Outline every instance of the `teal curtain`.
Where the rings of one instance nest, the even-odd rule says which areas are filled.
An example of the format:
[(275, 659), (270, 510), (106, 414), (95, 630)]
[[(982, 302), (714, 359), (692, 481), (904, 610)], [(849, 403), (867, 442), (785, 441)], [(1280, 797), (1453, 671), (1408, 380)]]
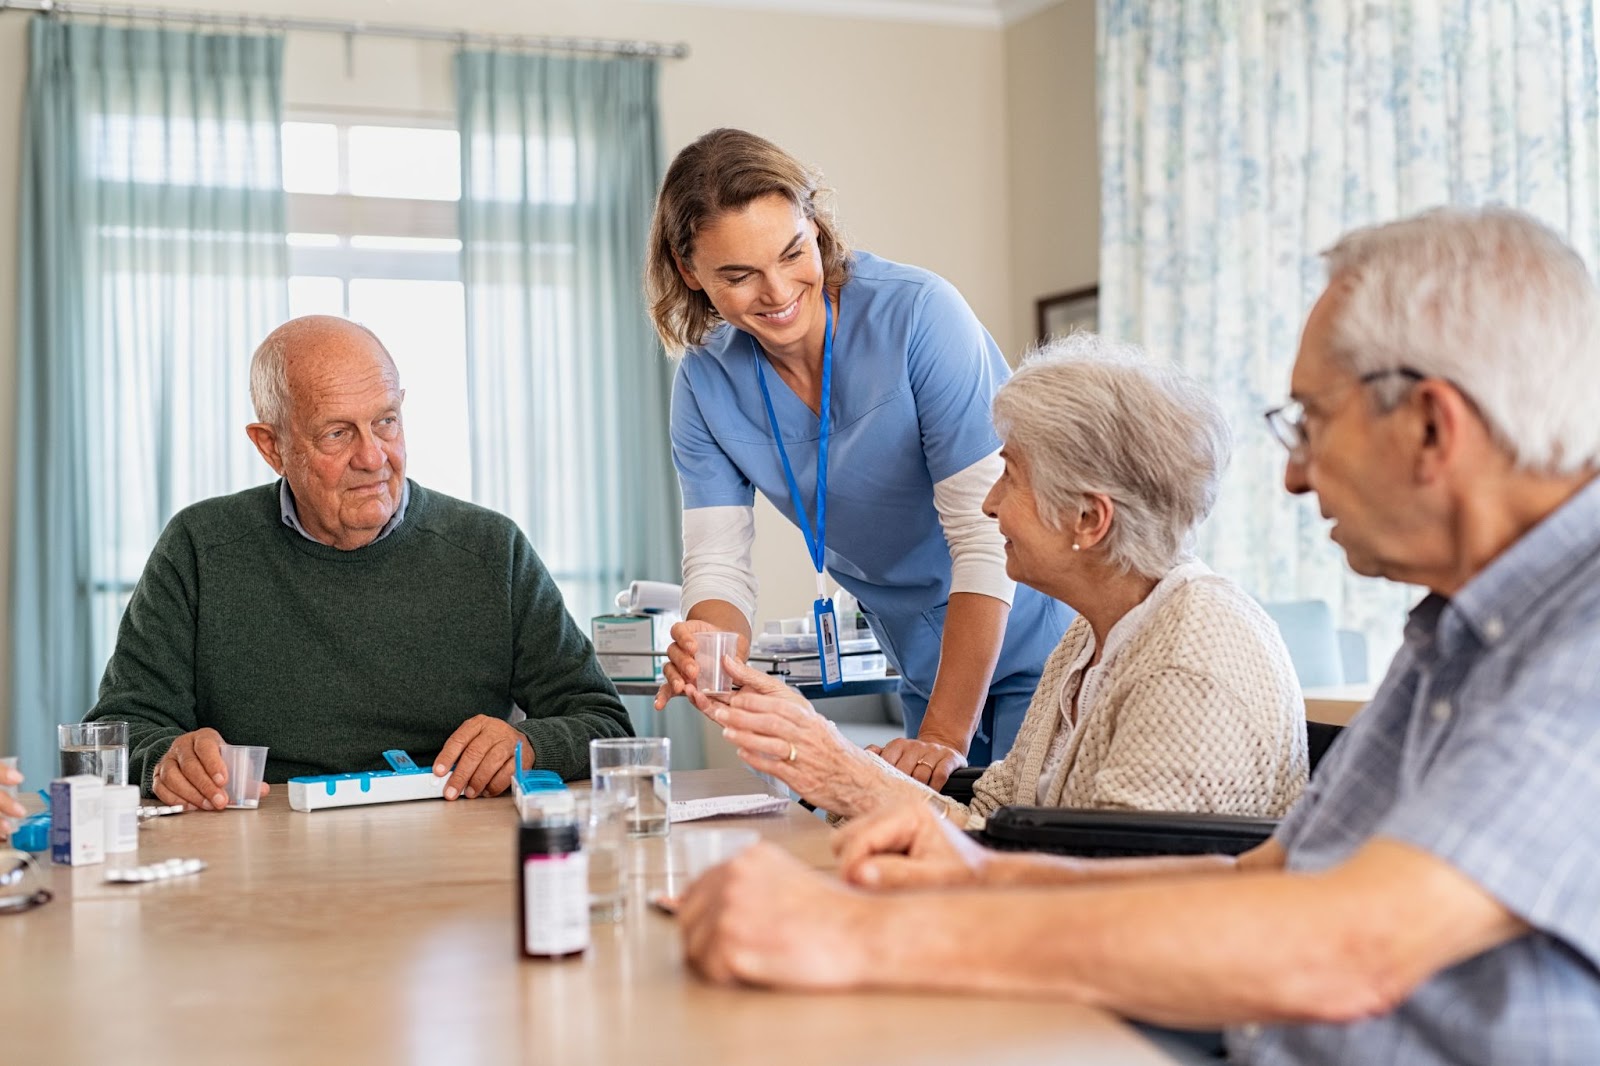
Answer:
[(55, 776), (55, 724), (80, 719), (92, 703), (128, 595), (167, 518), (189, 502), (259, 483), (267, 472), (249, 446), (248, 360), (254, 346), (287, 312), (287, 257), (280, 155), (282, 38), (181, 32), (36, 17), (32, 24), (22, 175), (16, 509), (13, 568), (13, 745), (31, 782)]
[(667, 434), (670, 370), (646, 317), (642, 289), (644, 246), (660, 171), (655, 63), (636, 59), (597, 60), (464, 50), (455, 60), (463, 175), (460, 220), (466, 305), (468, 378), (474, 499), (518, 520), (560, 585), (569, 608), (581, 622), (606, 607), (618, 589), (630, 579), (677, 580), (680, 553), (679, 510)]

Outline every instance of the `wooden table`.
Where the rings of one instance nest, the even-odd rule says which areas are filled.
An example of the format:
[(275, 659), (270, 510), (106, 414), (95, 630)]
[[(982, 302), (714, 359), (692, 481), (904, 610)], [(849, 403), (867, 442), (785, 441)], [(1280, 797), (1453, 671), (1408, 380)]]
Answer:
[[(47, 868), (58, 899), (25, 914), (0, 917), (0, 1061), (10, 1066), (338, 1064), (510, 1066), (517, 1063), (720, 1064), (990, 1064), (1054, 1062), (1149, 1065), (1170, 1061), (1126, 1026), (1102, 1012), (1053, 1003), (986, 1001), (915, 995), (794, 995), (707, 986), (685, 971), (674, 921), (645, 905), (647, 891), (667, 887), (675, 865), (665, 840), (633, 844), (628, 907), (622, 924), (594, 926), (594, 946), (581, 960), (525, 961), (516, 950), (514, 813), (509, 799), (415, 803), (304, 813), (290, 811), (278, 787), (259, 810), (183, 814), (145, 824), (138, 862), (197, 856), (211, 865), (196, 877), (143, 885), (106, 885), (103, 866)], [(828, 827), (793, 804), (785, 815), (718, 823), (747, 824), (819, 868), (832, 864)], [(714, 770), (674, 774), (675, 795), (689, 797), (754, 791), (743, 771)]]
[(1306, 688), (1303, 693), (1308, 720), (1333, 725), (1346, 726), (1367, 704), (1376, 690), (1377, 685), (1370, 682), (1346, 685)]

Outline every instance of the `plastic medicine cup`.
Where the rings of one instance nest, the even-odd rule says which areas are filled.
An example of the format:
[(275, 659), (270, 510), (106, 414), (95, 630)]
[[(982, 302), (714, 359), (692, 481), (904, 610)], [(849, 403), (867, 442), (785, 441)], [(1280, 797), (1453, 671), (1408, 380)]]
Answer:
[(228, 809), (254, 809), (259, 806), (261, 786), (269, 747), (263, 746), (232, 745), (224, 743), (221, 747), (221, 756), (226, 767), (227, 779)]
[(738, 658), (738, 634), (730, 632), (703, 632), (695, 634), (697, 675), (696, 687), (706, 695), (731, 696), (733, 692), (733, 681), (724, 664), (724, 656)]
[(755, 829), (727, 827), (697, 827), (682, 829), (674, 835), (673, 844), (682, 861), (682, 874), (681, 890), (685, 890), (710, 869), (732, 860), (760, 840), (761, 834)]

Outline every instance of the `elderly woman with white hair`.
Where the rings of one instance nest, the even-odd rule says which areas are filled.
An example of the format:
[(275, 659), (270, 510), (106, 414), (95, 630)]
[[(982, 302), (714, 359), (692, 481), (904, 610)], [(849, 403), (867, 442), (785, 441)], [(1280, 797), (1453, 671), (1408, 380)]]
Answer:
[[(1308, 777), (1303, 700), (1289, 656), (1273, 621), (1238, 585), (1213, 573), (1188, 552), (1194, 529), (1210, 513), (1231, 451), (1227, 424), (1213, 400), (1189, 378), (1145, 361), (1138, 349), (1082, 332), (1037, 352), (997, 394), (993, 407), (1006, 468), (983, 504), (1004, 534), (1008, 575), (1068, 604), (1080, 613), (1048, 660), (1013, 750), (978, 778), (970, 807), (940, 796), (948, 814), (976, 828), (997, 807), (1014, 804), (1279, 816), (1297, 799)], [(741, 689), (728, 703), (691, 691), (696, 706), (716, 720), (751, 768), (777, 777), (814, 805), (846, 818), (864, 815), (884, 805), (937, 794), (848, 741), (798, 694), (777, 680), (729, 660)]]

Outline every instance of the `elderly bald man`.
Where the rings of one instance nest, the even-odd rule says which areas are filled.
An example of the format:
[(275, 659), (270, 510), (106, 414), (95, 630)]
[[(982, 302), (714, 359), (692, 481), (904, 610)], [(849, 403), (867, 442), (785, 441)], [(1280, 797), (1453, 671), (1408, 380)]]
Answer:
[(129, 722), (131, 773), (159, 800), (209, 810), (227, 806), (222, 742), (270, 746), (265, 780), (278, 783), (298, 775), (383, 769), (382, 751), (400, 747), (450, 777), (445, 798), (493, 796), (510, 787), (516, 743), (524, 742), (524, 763), (575, 778), (588, 776), (588, 740), (631, 734), (628, 716), (531, 545), (511, 519), (408, 481), (400, 377), (386, 349), (373, 333), (341, 318), (313, 316), (288, 321), (268, 336), (252, 357), (251, 392), (258, 420), (245, 430), (280, 481), (186, 507), (166, 527), (130, 600), (90, 719)]

